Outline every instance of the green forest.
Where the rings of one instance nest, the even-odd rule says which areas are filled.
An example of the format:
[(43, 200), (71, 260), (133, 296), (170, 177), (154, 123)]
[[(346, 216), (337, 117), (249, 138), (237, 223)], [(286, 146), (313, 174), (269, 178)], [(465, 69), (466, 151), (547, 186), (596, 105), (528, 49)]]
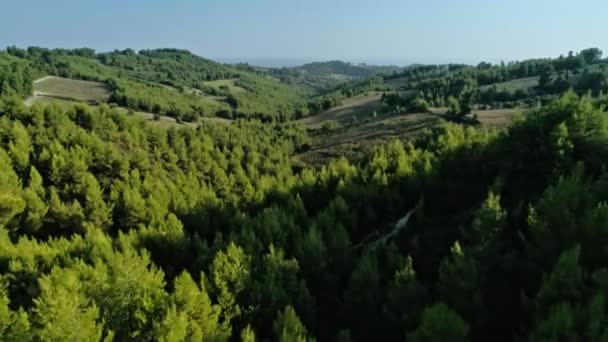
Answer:
[[(111, 94), (110, 102), (134, 110), (169, 116), (186, 121), (195, 121), (201, 117), (216, 116), (232, 118), (247, 117), (270, 121), (276, 120), (285, 121), (308, 113), (306, 105), (306, 91), (295, 85), (289, 86), (276, 80), (211, 61), (195, 55), (186, 50), (168, 49), (144, 50), (137, 52), (131, 49), (106, 53), (97, 53), (92, 49), (51, 49), (36, 47), (24, 49), (9, 47), (0, 52), (0, 95), (17, 95), (25, 97), (32, 94), (32, 82), (39, 77), (51, 75), (72, 79), (98, 81), (104, 83)], [(244, 92), (232, 92), (226, 87), (214, 88), (207, 83), (215, 80), (234, 80), (235, 85), (242, 88)]]
[[(533, 341), (600, 340), (608, 335), (605, 243), (608, 127), (605, 98), (597, 100), (570, 92), (502, 131), (488, 131), (449, 123), (415, 142), (395, 140), (378, 148), (358, 165), (341, 159), (315, 169), (296, 167), (289, 157), (307, 142), (306, 132), (294, 125), (241, 120), (230, 126), (203, 124), (197, 127), (158, 128), (104, 105), (95, 110), (79, 105), (66, 111), (54, 105), (26, 108), (16, 101), (5, 100), (0, 107), (1, 267), (0, 332), (4, 340), (210, 340), (343, 341), (391, 340), (434, 341), (528, 340)], [(391, 235), (392, 225), (411, 210), (411, 217), (403, 233)]]
[[(504, 64), (414, 66), (397, 71), (375, 73), (319, 93), (270, 78), (263, 71), (219, 64), (177, 49), (127, 50), (99, 54), (90, 49), (7, 48), (0, 56), (0, 341), (336, 341), (608, 341), (608, 101), (605, 66), (601, 51), (592, 48), (566, 57)], [(448, 120), (415, 136), (392, 136), (360, 151), (357, 158), (335, 158), (323, 164), (302, 163), (297, 156), (311, 147), (311, 132), (294, 119), (332, 108), (345, 98), (372, 90), (385, 92), (383, 101), (420, 108), (448, 106), (454, 116), (465, 115), (475, 106), (531, 101), (529, 113), (517, 115), (507, 128), (497, 130), (467, 121)], [(111, 101), (94, 105), (23, 104), (32, 93), (34, 80), (48, 74), (74, 79), (100, 81), (107, 85)], [(232, 119), (227, 124), (201, 120), (195, 125), (156, 125), (117, 106), (196, 121), (198, 116), (221, 116)], [(540, 81), (518, 100), (500, 98), (496, 83), (538, 76)], [(406, 79), (398, 92), (384, 81)]]
[(514, 62), (495, 64), (482, 62), (475, 66), (457, 64), (439, 65), (417, 65), (406, 68), (401, 72), (395, 72), (383, 78), (387, 80), (402, 80), (400, 90), (409, 90), (410, 95), (401, 99), (401, 106), (411, 103), (413, 92), (415, 98), (423, 100), (432, 107), (451, 107), (455, 104), (467, 114), (474, 105), (485, 108), (501, 108), (530, 107), (553, 100), (563, 92), (572, 89), (581, 94), (591, 93), (595, 96), (601, 95), (608, 87), (608, 64), (602, 58), (602, 51), (597, 48), (589, 48), (576, 53), (570, 51), (566, 56), (562, 55), (557, 58), (534, 59)]

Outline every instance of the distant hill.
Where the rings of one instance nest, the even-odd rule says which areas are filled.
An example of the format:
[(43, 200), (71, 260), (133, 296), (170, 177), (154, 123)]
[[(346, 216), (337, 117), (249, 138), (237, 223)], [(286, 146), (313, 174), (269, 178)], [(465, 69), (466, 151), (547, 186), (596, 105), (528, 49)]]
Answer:
[(356, 64), (339, 61), (329, 61), (325, 62), (315, 62), (293, 67), (271, 68), (254, 66), (244, 63), (229, 65), (232, 67), (240, 70), (252, 72), (262, 75), (268, 78), (273, 78), (279, 80), (284, 83), (296, 86), (308, 91), (310, 95), (324, 95), (337, 89), (344, 86), (350, 87), (350, 83), (354, 83), (380, 75), (392, 75), (398, 72), (402, 72), (403, 68), (395, 66), (374, 66), (363, 64)]
[(329, 61), (327, 62), (315, 62), (292, 68), (295, 70), (316, 75), (343, 75), (355, 78), (367, 78), (383, 72), (391, 72), (394, 70), (400, 70), (400, 68), (387, 66), (387, 67), (370, 66), (363, 64), (354, 64), (341, 61)]

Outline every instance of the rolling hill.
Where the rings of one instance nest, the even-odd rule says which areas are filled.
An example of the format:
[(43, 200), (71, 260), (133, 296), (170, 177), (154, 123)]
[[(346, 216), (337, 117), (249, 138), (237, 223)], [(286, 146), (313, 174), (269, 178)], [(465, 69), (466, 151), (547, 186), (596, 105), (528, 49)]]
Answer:
[[(0, 79), (7, 77), (6, 81), (0, 82), (6, 90), (0, 89), (0, 93), (13, 93), (26, 97), (34, 95), (32, 85), (35, 77), (52, 76), (75, 80), (101, 82), (110, 93), (101, 102), (115, 103), (126, 108), (174, 117), (179, 120), (192, 121), (200, 117), (217, 116), (226, 118), (253, 117), (268, 120), (288, 120), (306, 109), (306, 99), (303, 91), (296, 86), (290, 85), (249, 72), (232, 68), (195, 55), (186, 50), (168, 49), (146, 50), (136, 52), (130, 49), (98, 54), (91, 49), (55, 50), (34, 47), (23, 49), (11, 47), (0, 53)], [(53, 97), (64, 100), (81, 100), (77, 95), (72, 96), (64, 92)]]

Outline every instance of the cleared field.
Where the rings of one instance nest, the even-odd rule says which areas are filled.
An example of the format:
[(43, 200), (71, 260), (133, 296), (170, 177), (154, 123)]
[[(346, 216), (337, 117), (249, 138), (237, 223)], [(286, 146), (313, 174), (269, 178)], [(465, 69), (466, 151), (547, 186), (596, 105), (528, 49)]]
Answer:
[(480, 90), (486, 90), (495, 85), (499, 91), (504, 90), (513, 91), (520, 90), (526, 90), (530, 88), (534, 87), (538, 85), (538, 77), (531, 77), (525, 78), (517, 79), (505, 82), (497, 83), (480, 87)]
[(407, 114), (391, 115), (368, 119), (366, 122), (348, 125), (327, 132), (319, 131), (313, 134), (313, 143), (311, 149), (297, 156), (296, 160), (311, 165), (325, 162), (325, 161), (343, 156), (354, 159), (360, 156), (360, 152), (369, 149), (377, 143), (398, 137), (414, 137), (423, 132), (425, 128), (431, 128), (443, 121), (439, 115), (422, 113), (418, 114)]
[(246, 92), (246, 89), (240, 87), (235, 84), (236, 80), (237, 79), (226, 79), (222, 80), (218, 80), (210, 81), (203, 82), (204, 85), (215, 88), (219, 90), (224, 87), (228, 88), (229, 92), (234, 93), (242, 92)]
[(34, 104), (34, 103), (47, 104), (51, 104), (51, 103), (64, 107), (69, 107), (80, 102), (75, 101), (57, 98), (37, 95), (33, 95), (26, 99), (25, 104), (26, 106), (30, 106)]
[[(34, 95), (25, 100), (25, 104), (29, 106), (35, 103), (48, 104), (52, 103), (64, 107), (69, 107), (82, 102), (86, 103), (94, 107), (98, 104), (107, 102), (109, 98), (109, 93), (103, 83), (98, 82), (75, 80), (52, 76), (47, 76), (34, 81)], [(174, 118), (167, 116), (160, 116), (159, 120), (154, 120), (154, 114), (145, 112), (133, 111), (133, 114), (155, 124), (162, 125), (179, 125)], [(217, 101), (224, 98), (215, 96), (208, 96), (203, 94), (198, 90), (192, 88), (187, 90), (202, 96), (202, 101)], [(217, 123), (228, 124), (233, 121), (221, 118), (200, 118), (201, 121)], [(131, 112), (126, 108), (120, 108), (126, 115)], [(192, 123), (182, 123), (186, 125), (196, 126), (198, 124)], [(167, 86), (170, 89), (176, 90), (174, 88)]]
[(472, 115), (477, 115), (478, 120), (480, 121), (483, 126), (491, 128), (500, 128), (508, 126), (513, 120), (516, 115), (523, 114), (527, 111), (520, 109), (497, 109), (495, 110), (476, 110), (472, 111)]
[(106, 102), (110, 95), (104, 83), (98, 82), (86, 81), (69, 79), (53, 76), (48, 76), (34, 82), (34, 97), (50, 97), (58, 99), (79, 101), (89, 103), (99, 103)]
[(322, 113), (299, 120), (299, 122), (309, 128), (320, 128), (325, 121), (332, 120), (342, 124), (350, 123), (355, 119), (360, 120), (373, 116), (374, 111), (378, 111), (382, 105), (380, 101), (382, 93), (378, 92), (369, 92), (371, 93), (358, 95), (344, 100), (342, 105), (328, 110)]
[[(508, 126), (513, 120), (517, 115), (523, 115), (532, 110), (528, 108), (518, 108), (514, 109), (503, 109), (481, 110), (474, 110), (471, 112), (471, 116), (476, 116), (482, 126), (490, 128), (502, 128)], [(443, 116), (447, 112), (447, 108), (443, 107), (433, 108), (430, 110), (435, 114)]]
[[(431, 113), (387, 115), (368, 119), (362, 122), (342, 125), (328, 131), (318, 130), (313, 131), (312, 135), (313, 139), (311, 149), (295, 157), (296, 160), (310, 165), (322, 163), (328, 160), (344, 156), (355, 159), (361, 155), (361, 151), (369, 149), (377, 143), (398, 137), (413, 138), (427, 130), (445, 122), (444, 115), (446, 108), (434, 108)], [(521, 113), (525, 115), (525, 110), (517, 109), (501, 109), (499, 110), (475, 110), (472, 114), (476, 115), (482, 126), (488, 128), (503, 128), (509, 125), (515, 116)]]
[(387, 138), (403, 135), (407, 135), (419, 133), (423, 129), (437, 124), (442, 120), (439, 116), (431, 114), (419, 113), (421, 114), (406, 114), (392, 115), (360, 124), (348, 126), (321, 135), (319, 141), (319, 148), (322, 149), (345, 143), (355, 142), (378, 137)]

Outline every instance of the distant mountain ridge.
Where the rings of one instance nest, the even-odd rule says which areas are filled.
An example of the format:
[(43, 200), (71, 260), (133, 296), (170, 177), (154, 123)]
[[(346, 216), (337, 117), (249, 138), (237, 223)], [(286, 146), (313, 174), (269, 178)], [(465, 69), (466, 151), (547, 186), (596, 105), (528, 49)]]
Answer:
[(310, 73), (316, 75), (324, 75), (331, 74), (344, 75), (355, 78), (364, 78), (373, 76), (379, 73), (387, 72), (391, 72), (394, 70), (401, 70), (402, 68), (395, 66), (372, 66), (364, 64), (356, 64), (335, 60), (334, 61), (320, 62), (315, 62), (292, 68), (299, 71)]

